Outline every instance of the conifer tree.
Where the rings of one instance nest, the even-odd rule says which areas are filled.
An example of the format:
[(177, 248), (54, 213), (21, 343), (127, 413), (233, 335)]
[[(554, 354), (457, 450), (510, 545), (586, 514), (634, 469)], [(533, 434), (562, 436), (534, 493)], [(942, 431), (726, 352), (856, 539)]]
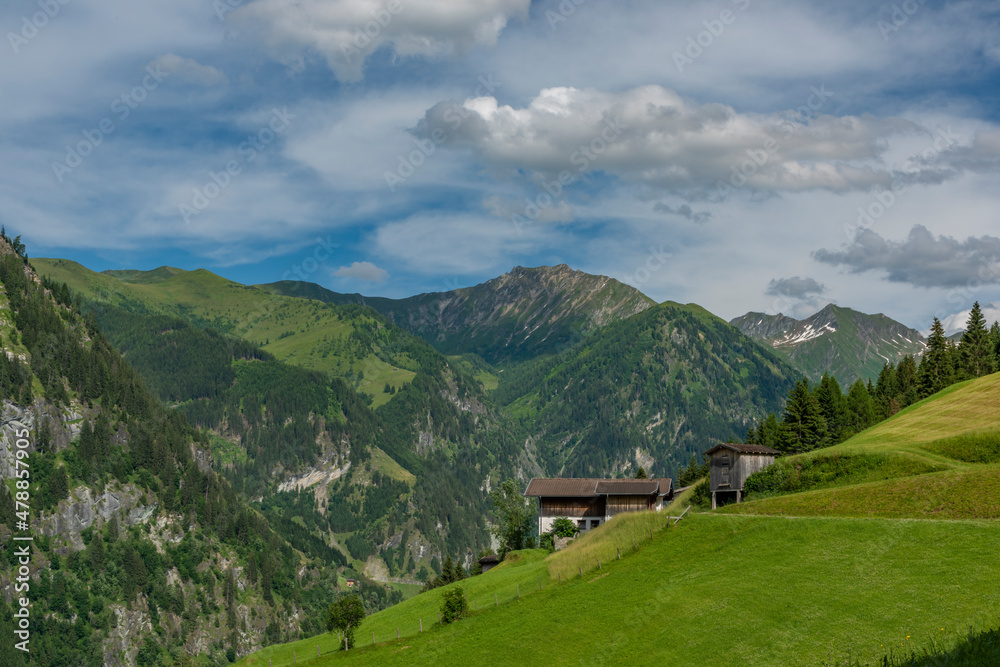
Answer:
[(898, 363), (896, 369), (896, 381), (900, 408), (906, 407), (916, 402), (919, 398), (919, 385), (917, 377), (918, 371), (916, 363), (912, 355), (905, 355)]
[(873, 425), (876, 421), (876, 408), (867, 384), (858, 379), (852, 385), (847, 395), (846, 402), (845, 430), (843, 435), (845, 439)]
[(948, 341), (945, 335), (942, 323), (935, 316), (931, 330), (931, 334), (927, 342), (927, 349), (921, 361), (918, 374), (919, 394), (921, 398), (929, 396), (943, 389), (952, 383), (953, 375), (952, 361)]
[(1000, 370), (1000, 322), (995, 321), (990, 330), (990, 337), (993, 349), (995, 362), (995, 366)]
[(970, 312), (965, 331), (958, 346), (960, 369), (960, 378), (965, 379), (977, 378), (995, 372), (996, 368), (996, 355), (992, 345), (992, 341), (978, 301), (976, 301)]
[(875, 385), (874, 397), (879, 418), (885, 419), (893, 415), (901, 409), (899, 398), (899, 390), (896, 377), (896, 368), (887, 362), (883, 366)]
[(838, 380), (825, 372), (815, 391), (815, 397), (822, 413), (827, 423), (828, 434), (827, 438), (830, 444), (834, 444), (840, 441), (846, 415), (846, 403)]
[(827, 424), (818, 403), (810, 390), (808, 380), (802, 378), (791, 391), (784, 411), (783, 422), (784, 428), (779, 449), (787, 453), (808, 451), (821, 445), (827, 434)]

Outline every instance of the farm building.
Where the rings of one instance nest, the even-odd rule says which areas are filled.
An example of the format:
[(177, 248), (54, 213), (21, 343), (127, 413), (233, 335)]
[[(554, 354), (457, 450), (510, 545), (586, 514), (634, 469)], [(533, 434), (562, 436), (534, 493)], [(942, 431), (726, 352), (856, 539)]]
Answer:
[(663, 500), (673, 498), (673, 488), (671, 479), (606, 479), (584, 478), (533, 478), (523, 495), (538, 498), (538, 534), (549, 533), (556, 518), (565, 517), (575, 521), (579, 530), (586, 531), (596, 527), (619, 513), (648, 510), (659, 511), (663, 506)]
[(705, 452), (710, 461), (710, 475), (709, 479), (713, 510), (717, 505), (717, 499), (740, 502), (746, 479), (752, 474), (769, 466), (774, 462), (775, 456), (780, 455), (780, 451), (761, 445), (722, 443)]
[(481, 567), (481, 572), (484, 573), (495, 567), (499, 564), (499, 557), (494, 554), (492, 554), (481, 557), (478, 562)]

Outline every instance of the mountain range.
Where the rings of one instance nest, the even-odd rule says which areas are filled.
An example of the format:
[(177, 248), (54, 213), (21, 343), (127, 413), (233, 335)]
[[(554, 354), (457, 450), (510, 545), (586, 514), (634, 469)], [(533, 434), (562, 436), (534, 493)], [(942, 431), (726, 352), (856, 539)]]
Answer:
[(818, 381), (824, 373), (830, 373), (846, 386), (858, 379), (875, 381), (884, 364), (895, 364), (906, 355), (920, 356), (926, 346), (925, 338), (917, 331), (891, 319), (883, 314), (869, 315), (847, 308), (829, 304), (812, 316), (799, 321), (782, 314), (773, 315), (751, 312), (729, 321), (745, 334), (767, 344), (813, 381)]
[[(86, 320), (103, 334), (167, 409), (184, 417), (205, 444), (198, 452), (205, 469), (222, 478), (295, 554), (337, 565), (341, 575), (363, 574), (396, 585), (433, 576), (448, 555), (468, 566), (479, 551), (489, 547), (487, 494), (501, 479), (549, 475), (588, 476), (633, 475), (641, 466), (651, 475), (668, 476), (714, 441), (742, 438), (750, 424), (779, 410), (806, 363), (839, 362), (849, 353), (861, 360), (843, 368), (865, 367), (884, 346), (845, 342), (849, 334), (882, 337), (861, 313), (832, 307), (803, 322), (763, 317), (746, 331), (728, 323), (695, 304), (656, 303), (637, 290), (607, 277), (588, 275), (565, 266), (516, 269), (478, 286), (398, 300), (339, 294), (310, 283), (283, 282), (257, 286), (240, 285), (204, 270), (160, 269), (96, 272), (65, 259), (32, 259), (32, 263), (68, 304), (71, 293)], [(230, 642), (240, 652), (308, 629), (286, 623), (266, 634), (267, 623)], [(798, 353), (804, 344), (833, 336), (843, 337), (836, 352)], [(827, 333), (793, 346), (771, 344), (773, 338), (803, 339), (821, 329)], [(73, 493), (99, 493), (87, 480), (75, 480)]]

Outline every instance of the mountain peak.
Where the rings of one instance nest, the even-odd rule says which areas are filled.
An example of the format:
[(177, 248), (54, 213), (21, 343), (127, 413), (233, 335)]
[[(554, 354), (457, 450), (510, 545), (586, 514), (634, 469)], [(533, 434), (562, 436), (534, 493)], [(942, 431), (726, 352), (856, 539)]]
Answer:
[(920, 355), (924, 349), (924, 340), (920, 333), (882, 314), (870, 315), (842, 306), (830, 303), (809, 317), (799, 321), (782, 315), (772, 316), (752, 312), (732, 320), (732, 324), (751, 337), (766, 341), (777, 351), (783, 354), (806, 375), (815, 380), (828, 371), (844, 384), (859, 379), (875, 378), (885, 362), (895, 363), (907, 354)]

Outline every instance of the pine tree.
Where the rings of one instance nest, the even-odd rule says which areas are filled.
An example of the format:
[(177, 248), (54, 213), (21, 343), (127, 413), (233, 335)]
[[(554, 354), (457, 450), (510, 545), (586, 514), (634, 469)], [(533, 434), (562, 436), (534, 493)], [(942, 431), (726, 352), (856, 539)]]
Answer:
[(896, 368), (896, 380), (898, 395), (900, 403), (900, 408), (904, 408), (916, 402), (919, 398), (919, 385), (917, 377), (918, 371), (916, 363), (912, 355), (905, 355), (899, 362)]
[(845, 439), (868, 428), (874, 424), (877, 418), (875, 405), (869, 390), (869, 386), (858, 378), (851, 387), (846, 398), (846, 413), (845, 428), (843, 436)]
[(818, 404), (809, 387), (808, 380), (802, 378), (791, 391), (786, 405), (782, 423), (784, 427), (779, 450), (788, 453), (808, 451), (821, 445), (827, 434), (827, 424)]
[(1000, 369), (1000, 322), (995, 321), (990, 330), (990, 337), (993, 349), (996, 368)]
[(939, 319), (935, 317), (931, 329), (931, 334), (927, 342), (927, 348), (921, 361), (918, 374), (919, 394), (921, 398), (929, 396), (943, 389), (951, 384), (953, 379), (952, 361), (948, 341), (945, 335), (943, 327)]
[(885, 419), (895, 414), (900, 410), (899, 391), (896, 376), (896, 369), (892, 364), (885, 363), (876, 382), (874, 396), (879, 419)]
[(817, 387), (814, 394), (821, 411), (827, 423), (828, 433), (828, 440), (830, 444), (835, 444), (841, 440), (841, 433), (843, 429), (846, 416), (846, 403), (840, 385), (836, 379), (825, 372), (820, 383)]
[(996, 355), (992, 345), (992, 341), (979, 305), (977, 300), (970, 312), (965, 331), (958, 346), (960, 369), (960, 378), (965, 379), (977, 378), (995, 372), (996, 368)]

